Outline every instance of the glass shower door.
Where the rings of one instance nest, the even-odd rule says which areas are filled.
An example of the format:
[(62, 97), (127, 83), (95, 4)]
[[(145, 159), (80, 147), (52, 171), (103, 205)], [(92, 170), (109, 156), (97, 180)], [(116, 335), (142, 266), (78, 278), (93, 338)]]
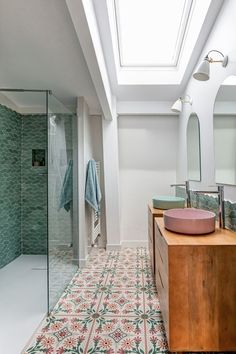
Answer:
[(75, 198), (73, 198), (75, 181), (77, 177), (76, 170), (74, 167), (74, 159), (76, 143), (73, 126), (74, 122), (74, 114), (58, 101), (53, 95), (49, 94), (48, 97), (48, 280), (49, 312), (53, 309), (65, 289), (71, 280), (78, 267), (76, 257), (78, 250), (78, 237), (77, 216), (76, 218), (77, 208)]

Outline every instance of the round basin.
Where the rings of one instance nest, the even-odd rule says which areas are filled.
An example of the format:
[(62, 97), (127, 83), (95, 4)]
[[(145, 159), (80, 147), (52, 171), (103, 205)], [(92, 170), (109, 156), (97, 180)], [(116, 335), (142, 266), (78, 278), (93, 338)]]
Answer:
[(164, 220), (164, 224), (165, 228), (171, 231), (178, 233), (192, 235), (198, 235), (207, 234), (215, 231), (215, 213), (208, 211), (200, 209), (188, 208), (183, 209), (174, 209), (168, 210), (163, 213)]
[(153, 207), (159, 209), (168, 210), (166, 209), (183, 208), (185, 207), (185, 199), (183, 198), (172, 196), (157, 196), (152, 199), (153, 203)]

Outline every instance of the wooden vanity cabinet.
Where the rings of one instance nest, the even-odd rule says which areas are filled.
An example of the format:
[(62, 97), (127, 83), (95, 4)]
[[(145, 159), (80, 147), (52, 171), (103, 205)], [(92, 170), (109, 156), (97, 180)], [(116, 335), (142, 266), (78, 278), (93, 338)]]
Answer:
[(155, 278), (165, 327), (169, 346), (169, 351), (174, 352), (183, 351), (236, 351), (236, 234), (228, 230), (218, 229), (212, 234), (200, 236), (191, 236), (176, 234), (165, 229), (162, 218), (155, 218)]
[(163, 215), (163, 210), (158, 209), (154, 208), (150, 205), (148, 205), (148, 242), (150, 257), (151, 259), (151, 263), (153, 274), (155, 273), (155, 265), (154, 267), (155, 261), (155, 244), (154, 233), (155, 221), (155, 217), (162, 217)]

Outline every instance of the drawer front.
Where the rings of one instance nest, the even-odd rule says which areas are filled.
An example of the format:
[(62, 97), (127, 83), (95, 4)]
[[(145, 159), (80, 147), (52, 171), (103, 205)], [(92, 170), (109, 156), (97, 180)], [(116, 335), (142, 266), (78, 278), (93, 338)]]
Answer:
[(149, 251), (151, 260), (151, 264), (153, 275), (155, 272), (155, 251), (154, 246), (153, 231), (153, 227), (154, 227), (153, 223), (154, 221), (153, 216), (149, 208), (148, 210), (148, 235), (149, 241), (148, 239), (149, 247)]
[(164, 269), (166, 269), (166, 273), (168, 270), (168, 246), (159, 229), (157, 223), (155, 223), (155, 246), (157, 255), (159, 252), (159, 256), (162, 262)]
[(169, 341), (169, 291), (168, 268), (168, 247), (156, 223), (155, 224), (155, 276), (156, 284), (160, 301), (160, 305), (163, 319), (166, 332), (168, 341)]
[(156, 271), (158, 270), (160, 274), (161, 278), (164, 288), (167, 288), (168, 286), (168, 269), (166, 265), (166, 260), (164, 260), (163, 254), (161, 254), (160, 250), (157, 244), (156, 243), (155, 252), (155, 257), (156, 267)]
[(164, 324), (168, 341), (169, 343), (169, 302), (168, 285), (167, 287), (162, 277), (160, 270), (156, 268), (155, 278), (158, 295), (160, 302), (160, 307)]
[(148, 213), (148, 234), (150, 239), (152, 240), (153, 238), (153, 216), (149, 208)]
[(151, 261), (151, 265), (153, 273), (154, 275), (154, 265), (155, 267), (154, 260), (154, 250), (153, 243), (149, 238), (149, 252)]

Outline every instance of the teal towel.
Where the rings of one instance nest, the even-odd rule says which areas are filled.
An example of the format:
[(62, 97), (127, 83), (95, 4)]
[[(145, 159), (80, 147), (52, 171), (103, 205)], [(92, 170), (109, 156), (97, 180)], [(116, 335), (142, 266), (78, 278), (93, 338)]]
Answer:
[(73, 171), (73, 162), (71, 159), (68, 164), (66, 172), (64, 178), (61, 192), (60, 197), (59, 209), (64, 208), (67, 212), (71, 209), (73, 196), (73, 181), (72, 177)]
[(100, 189), (96, 168), (96, 162), (92, 159), (88, 162), (86, 176), (85, 197), (86, 202), (97, 212), (100, 213), (101, 189), (100, 191)]

